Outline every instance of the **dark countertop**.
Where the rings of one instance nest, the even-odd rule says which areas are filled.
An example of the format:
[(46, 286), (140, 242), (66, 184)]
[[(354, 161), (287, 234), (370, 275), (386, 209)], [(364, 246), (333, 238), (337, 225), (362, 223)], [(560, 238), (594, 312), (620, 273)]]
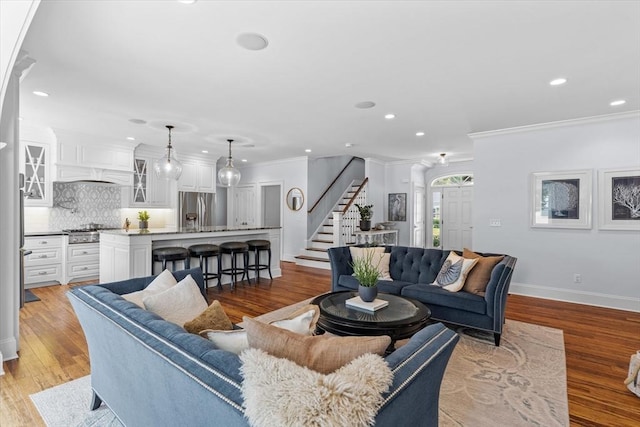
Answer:
[(24, 235), (26, 237), (48, 236), (64, 235), (69, 234), (64, 232), (57, 230), (59, 231), (45, 231), (29, 232), (25, 232)]
[(123, 229), (113, 230), (101, 230), (100, 233), (124, 236), (153, 235), (180, 234), (190, 234), (223, 232), (236, 231), (257, 231), (262, 230), (279, 229), (282, 227), (260, 227), (238, 226), (210, 226), (212, 227), (188, 228), (173, 227), (165, 228), (133, 229), (129, 229), (129, 232)]

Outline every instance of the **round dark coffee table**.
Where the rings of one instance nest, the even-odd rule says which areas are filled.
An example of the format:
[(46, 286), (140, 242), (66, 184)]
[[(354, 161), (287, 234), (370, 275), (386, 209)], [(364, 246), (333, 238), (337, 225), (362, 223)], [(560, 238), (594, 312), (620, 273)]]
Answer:
[(374, 312), (369, 312), (364, 310), (347, 307), (345, 301), (358, 295), (356, 291), (343, 291), (320, 295), (311, 302), (320, 308), (320, 315), (317, 326), (320, 330), (339, 335), (368, 336), (389, 335), (392, 341), (387, 353), (393, 351), (397, 340), (408, 338), (426, 326), (432, 313), (425, 305), (416, 300), (391, 294), (379, 293), (377, 298), (388, 301), (389, 305)]

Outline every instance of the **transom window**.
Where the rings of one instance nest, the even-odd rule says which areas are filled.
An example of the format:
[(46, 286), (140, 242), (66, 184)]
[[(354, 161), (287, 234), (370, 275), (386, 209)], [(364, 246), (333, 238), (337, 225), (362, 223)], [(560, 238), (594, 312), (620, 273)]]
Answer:
[(432, 182), (431, 186), (434, 187), (457, 186), (462, 186), (473, 185), (473, 175), (451, 175), (437, 178)]

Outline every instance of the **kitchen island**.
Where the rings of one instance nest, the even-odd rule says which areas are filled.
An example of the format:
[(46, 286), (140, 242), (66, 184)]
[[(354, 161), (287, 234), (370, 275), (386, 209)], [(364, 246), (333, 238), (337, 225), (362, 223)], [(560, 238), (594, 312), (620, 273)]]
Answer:
[[(180, 246), (186, 248), (192, 245), (205, 243), (216, 244), (232, 241), (245, 241), (255, 239), (270, 240), (272, 253), (271, 269), (273, 277), (281, 276), (280, 260), (281, 248), (281, 227), (244, 227), (216, 226), (195, 229), (187, 228), (168, 228), (117, 230), (105, 230), (100, 232), (100, 282), (105, 283), (137, 277), (142, 277), (160, 273), (160, 263), (153, 270), (152, 259), (152, 250), (157, 248), (173, 246)], [(197, 266), (198, 260), (194, 258), (191, 266)], [(253, 263), (253, 253), (250, 259)]]

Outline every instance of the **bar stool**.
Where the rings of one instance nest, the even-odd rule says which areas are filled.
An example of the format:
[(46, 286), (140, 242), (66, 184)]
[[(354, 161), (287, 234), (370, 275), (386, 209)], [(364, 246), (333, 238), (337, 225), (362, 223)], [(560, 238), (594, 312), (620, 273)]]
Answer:
[[(248, 265), (249, 257), (249, 248), (247, 244), (243, 242), (226, 242), (219, 245), (218, 270), (219, 276), (226, 275), (231, 275), (231, 289), (235, 288), (236, 275), (242, 274), (242, 280), (244, 280), (245, 274), (250, 284)], [(222, 259), (224, 255), (230, 255), (230, 268), (222, 268), (223, 261)], [(243, 259), (243, 266), (239, 268), (237, 258), (238, 255), (242, 255)]]
[(189, 255), (189, 251), (182, 247), (165, 247), (161, 248), (157, 248), (152, 250), (152, 262), (162, 262), (162, 272), (167, 268), (167, 262), (170, 261), (172, 262), (172, 271), (175, 271), (175, 261), (183, 261), (185, 270), (190, 268)]
[(217, 284), (218, 288), (222, 289), (219, 272), (213, 273), (209, 272), (209, 258), (216, 257), (216, 265), (219, 254), (219, 248), (217, 245), (209, 244), (196, 244), (190, 246), (188, 249), (190, 257), (195, 257), (199, 258), (199, 263), (200, 267), (203, 271), (203, 276), (205, 284), (205, 289), (208, 289), (208, 281), (214, 279), (218, 279)]
[[(271, 263), (271, 254), (270, 241), (266, 240), (258, 240), (250, 240), (246, 242), (248, 246), (250, 251), (254, 253), (253, 263), (248, 266), (249, 270), (253, 269), (255, 271), (255, 275), (254, 279), (258, 282), (260, 281), (260, 276), (258, 271), (267, 269), (271, 280), (273, 279), (270, 267)], [(267, 251), (268, 257), (268, 264), (260, 264), (260, 251)]]

